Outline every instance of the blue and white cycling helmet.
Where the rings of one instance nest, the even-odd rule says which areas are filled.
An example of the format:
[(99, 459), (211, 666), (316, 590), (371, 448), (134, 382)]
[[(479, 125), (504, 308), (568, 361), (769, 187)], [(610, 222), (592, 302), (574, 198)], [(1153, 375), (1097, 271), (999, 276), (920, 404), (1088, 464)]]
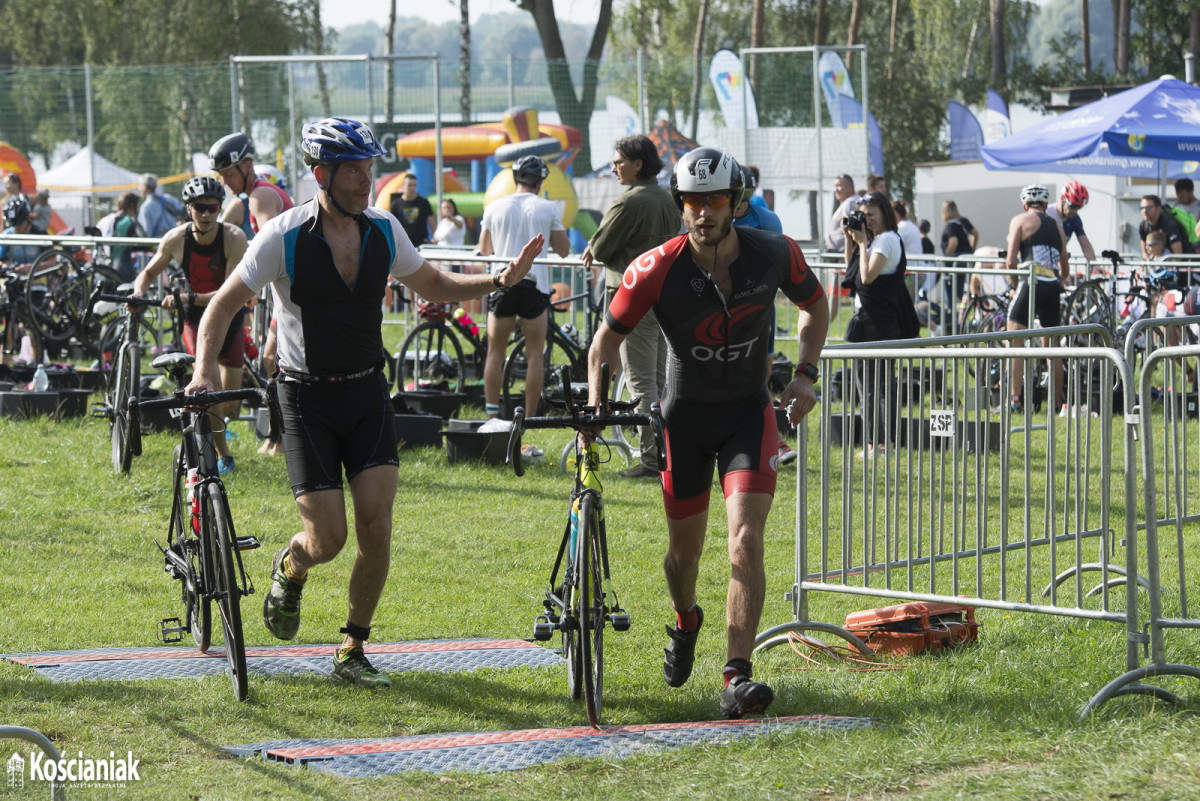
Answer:
[(334, 165), (344, 162), (378, 157), (384, 155), (384, 151), (368, 126), (358, 121), (340, 117), (332, 117), (304, 124), (301, 146), (306, 164), (313, 166), (319, 164)]

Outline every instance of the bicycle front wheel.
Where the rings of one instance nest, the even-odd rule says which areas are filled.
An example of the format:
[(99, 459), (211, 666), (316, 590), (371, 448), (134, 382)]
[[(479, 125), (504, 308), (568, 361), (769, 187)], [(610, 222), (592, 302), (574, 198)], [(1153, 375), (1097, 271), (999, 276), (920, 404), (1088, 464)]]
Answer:
[(576, 616), (579, 622), (580, 650), (583, 692), (589, 723), (593, 726), (599, 726), (601, 717), (603, 686), (603, 663), (604, 601), (600, 544), (600, 519), (594, 496), (586, 493), (581, 500), (579, 517), (580, 529), (576, 544), (576, 572), (578, 584)]
[(128, 406), (128, 401), (138, 395), (140, 379), (140, 353), (137, 345), (127, 343), (121, 345), (118, 352), (117, 363), (110, 375), (110, 390), (108, 397), (112, 415), (110, 427), (111, 453), (112, 463), (117, 473), (129, 473), (132, 457), (132, 440), (130, 429), (131, 421)]
[(174, 495), (168, 533), (168, 546), (181, 556), (186, 565), (183, 575), (176, 575), (181, 584), (181, 596), (184, 606), (184, 620), (199, 651), (206, 652), (211, 643), (211, 599), (203, 595), (202, 561), (199, 551), (197, 538), (192, 535), (190, 527), (191, 513), (186, 494), (185, 481), (185, 471), (182, 464), (181, 448), (178, 444), (174, 449), (172, 460), (173, 490)]
[(450, 392), (465, 392), (465, 376), (462, 347), (457, 337), (448, 326), (437, 322), (425, 321), (416, 326), (406, 337), (397, 356), (397, 391), (403, 392), (410, 389), (437, 388), (444, 384)]
[(215, 566), (213, 588), (221, 618), (227, 662), (227, 669), (237, 701), (245, 701), (248, 694), (248, 683), (245, 651), (240, 610), (241, 586), (237, 572), (235, 535), (223, 488), (218, 483), (207, 485), (205, 494), (206, 512), (204, 516), (205, 538)]

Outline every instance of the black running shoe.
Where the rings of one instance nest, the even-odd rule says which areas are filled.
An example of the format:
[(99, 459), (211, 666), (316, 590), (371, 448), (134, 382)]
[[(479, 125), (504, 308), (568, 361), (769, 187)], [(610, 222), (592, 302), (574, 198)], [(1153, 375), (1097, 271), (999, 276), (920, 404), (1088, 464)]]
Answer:
[(687, 632), (681, 631), (676, 627), (666, 626), (666, 632), (671, 639), (664, 653), (663, 673), (667, 684), (672, 687), (681, 687), (687, 682), (693, 669), (695, 648), (699, 630), (703, 622), (703, 611), (697, 604), (697, 626), (695, 630)]
[(725, 719), (739, 719), (748, 714), (755, 714), (764, 712), (774, 700), (774, 694), (770, 687), (765, 684), (753, 681), (750, 676), (739, 672), (727, 685), (720, 697), (720, 712)]

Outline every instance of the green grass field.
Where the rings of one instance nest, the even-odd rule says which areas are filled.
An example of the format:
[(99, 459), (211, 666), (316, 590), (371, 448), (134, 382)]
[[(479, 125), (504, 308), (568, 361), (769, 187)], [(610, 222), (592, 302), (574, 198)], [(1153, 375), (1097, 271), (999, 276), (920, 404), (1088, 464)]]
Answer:
[[(772, 713), (869, 716), (877, 725), (859, 731), (779, 733), (741, 744), (697, 746), (619, 760), (571, 759), (521, 771), (494, 774), (408, 775), (350, 781), (258, 760), (233, 759), (219, 747), (290, 737), (376, 737), (584, 725), (587, 714), (566, 695), (565, 668), (527, 668), (460, 673), (402, 673), (390, 691), (372, 693), (346, 688), (319, 677), (251, 677), (249, 702), (234, 702), (227, 678), (52, 684), (20, 666), (0, 663), (0, 723), (38, 728), (67, 755), (132, 751), (141, 761), (142, 781), (123, 788), (68, 788), (70, 798), (715, 798), (778, 799), (1073, 798), (1171, 799), (1195, 797), (1200, 768), (1199, 688), (1189, 679), (1157, 681), (1188, 700), (1180, 709), (1142, 698), (1117, 699), (1083, 722), (1076, 709), (1124, 669), (1124, 630), (1116, 625), (981, 609), (978, 646), (907, 661), (903, 670), (870, 673), (829, 666), (814, 669), (785, 646), (759, 656), (755, 670), (778, 694)], [(179, 613), (177, 585), (163, 571), (153, 540), (162, 538), (167, 514), (170, 434), (150, 435), (129, 476), (116, 477), (110, 468), (107, 424), (96, 419), (16, 422), (0, 418), (0, 617), (0, 652), (153, 645), (159, 619)], [(403, 450), (395, 513), (391, 575), (372, 629), (376, 642), (453, 637), (528, 638), (564, 521), (570, 478), (547, 466), (518, 479), (504, 467), (448, 465), (442, 450)], [(629, 632), (606, 637), (605, 722), (627, 724), (715, 719), (724, 653), (722, 605), (728, 580), (722, 500), (716, 491), (698, 595), (709, 613), (691, 682), (674, 691), (661, 680), (662, 626), (671, 618), (661, 567), (665, 529), (658, 485), (612, 478), (606, 485), (614, 583), (635, 623)], [(260, 457), (245, 424), (236, 424), (238, 472), (227, 484), (238, 534), (255, 534), (265, 545), (245, 558), (259, 592), (243, 601), (248, 645), (276, 644), (260, 622), (270, 554), (299, 526), (281, 458)], [(768, 587), (763, 628), (792, 620), (791, 604), (783, 598), (794, 577), (794, 468), (785, 468), (766, 535)], [(305, 594), (299, 643), (334, 643), (345, 618), (346, 589), (353, 551), (314, 571)], [(839, 623), (848, 610), (891, 603), (818, 594), (811, 597), (813, 619)], [(1179, 631), (1167, 639), (1172, 662), (1200, 663), (1195, 634)], [(529, 438), (556, 460), (567, 435), (535, 431)], [(812, 487), (821, 479), (816, 464), (807, 466)]]

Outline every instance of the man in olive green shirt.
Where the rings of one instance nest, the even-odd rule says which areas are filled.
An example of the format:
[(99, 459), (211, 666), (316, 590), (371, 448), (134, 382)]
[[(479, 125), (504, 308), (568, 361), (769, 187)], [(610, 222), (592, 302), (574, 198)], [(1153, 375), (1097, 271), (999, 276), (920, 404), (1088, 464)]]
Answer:
[[(654, 142), (638, 133), (621, 139), (615, 143), (612, 169), (620, 184), (628, 188), (609, 207), (583, 255), (584, 265), (590, 268), (595, 259), (605, 264), (606, 297), (610, 302), (618, 287), (626, 267), (644, 253), (657, 247), (683, 231), (681, 213), (669, 191), (657, 183), (657, 176), (663, 165)], [(639, 411), (648, 412), (652, 403), (658, 402), (665, 383), (667, 344), (653, 312), (649, 312), (621, 346), (622, 364), (631, 393), (640, 398)], [(651, 427), (640, 429), (641, 462), (618, 473), (629, 478), (659, 478), (659, 466)]]

